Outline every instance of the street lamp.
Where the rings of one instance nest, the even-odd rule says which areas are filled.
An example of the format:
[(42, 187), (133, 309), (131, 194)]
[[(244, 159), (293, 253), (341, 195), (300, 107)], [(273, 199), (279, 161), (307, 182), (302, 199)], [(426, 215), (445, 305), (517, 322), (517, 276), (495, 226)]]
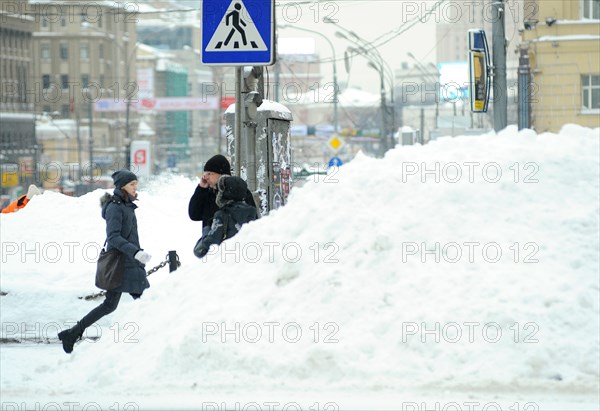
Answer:
[(338, 106), (338, 101), (339, 89), (337, 79), (336, 57), (334, 45), (328, 37), (322, 33), (314, 30), (308, 29), (302, 27), (289, 25), (279, 25), (278, 27), (283, 29), (286, 28), (291, 28), (303, 31), (312, 33), (320, 36), (326, 40), (330, 47), (332, 52), (333, 78), (334, 93), (333, 98), (334, 110), (333, 117), (334, 129), (336, 133), (339, 131)]
[[(355, 32), (344, 29), (352, 38), (339, 31), (334, 32), (336, 36), (354, 43), (358, 47), (349, 47), (348, 49), (351, 53), (364, 56), (369, 61), (368, 66), (374, 69), (379, 73), (380, 79), (381, 111), (381, 129), (380, 134), (383, 153), (394, 146), (393, 134), (393, 129), (395, 129), (395, 117), (394, 94), (393, 75), (390, 67), (383, 59), (381, 55), (373, 44), (361, 38)], [(388, 133), (387, 114), (387, 101), (385, 88), (386, 76), (390, 86), (392, 109), (392, 133)], [(389, 147), (388, 148), (387, 135), (390, 135)], [(350, 66), (346, 63), (346, 70)], [(346, 59), (349, 57), (346, 53)]]
[[(81, 181), (81, 175), (82, 153), (81, 140), (79, 132), (79, 124), (77, 121), (77, 130), (76, 134), (77, 144), (77, 156), (78, 166), (77, 177), (77, 181)], [(54, 120), (54, 117), (60, 116), (60, 112), (56, 111), (50, 114), (44, 112), (40, 117), (41, 120), (49, 120), (51, 124), (62, 133), (66, 137), (64, 138), (70, 139), (70, 136), (63, 130), (59, 126)]]
[[(406, 55), (416, 63), (415, 67), (421, 72), (423, 80), (429, 80), (434, 82), (436, 91), (435, 100), (436, 105), (435, 118), (435, 128), (437, 129), (438, 125), (439, 111), (439, 94), (440, 96), (439, 87), (439, 76), (440, 74), (438, 68), (431, 62), (427, 65), (431, 67), (436, 71), (434, 71), (435, 75), (426, 67), (409, 51)], [(424, 120), (422, 120), (421, 131), (421, 140), (424, 141)]]
[[(125, 87), (129, 86), (130, 74), (131, 58), (134, 56), (138, 47), (141, 43), (137, 42), (129, 54), (123, 45), (116, 41), (114, 34), (98, 28), (87, 22), (82, 22), (81, 27), (93, 30), (105, 34), (110, 39), (114, 40), (113, 44), (121, 51), (121, 55), (125, 57)], [(130, 169), (130, 152), (131, 148), (130, 127), (130, 117), (131, 93), (127, 93), (126, 100), (125, 138), (125, 168)], [(120, 72), (120, 64), (117, 66), (119, 67), (118, 72)], [(90, 109), (90, 117), (91, 115), (91, 107)], [(93, 162), (91, 158), (89, 162)]]

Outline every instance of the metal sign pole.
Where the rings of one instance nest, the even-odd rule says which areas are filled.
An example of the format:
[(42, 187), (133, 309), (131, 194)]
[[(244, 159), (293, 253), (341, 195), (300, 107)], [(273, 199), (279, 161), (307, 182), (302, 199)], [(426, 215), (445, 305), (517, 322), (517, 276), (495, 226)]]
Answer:
[(493, 14), (493, 19), (492, 52), (493, 56), (494, 76), (493, 80), (494, 88), (494, 127), (497, 132), (507, 127), (507, 88), (506, 65), (506, 49), (505, 26), (505, 15), (504, 0), (492, 0)]
[(242, 112), (243, 108), (242, 103), (242, 90), (243, 72), (242, 74), (243, 67), (236, 67), (235, 82), (236, 80), (235, 89), (235, 123), (234, 136), (235, 176), (241, 176), (241, 143), (242, 121)]

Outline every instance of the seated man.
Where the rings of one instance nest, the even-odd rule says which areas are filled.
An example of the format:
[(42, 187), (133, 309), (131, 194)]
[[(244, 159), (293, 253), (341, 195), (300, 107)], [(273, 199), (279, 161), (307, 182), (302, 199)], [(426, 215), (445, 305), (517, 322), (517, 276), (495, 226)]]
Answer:
[(226, 239), (233, 237), (240, 229), (242, 225), (257, 218), (257, 211), (255, 207), (248, 204), (244, 201), (247, 191), (247, 185), (245, 181), (239, 177), (224, 175), (219, 178), (217, 185), (218, 190), (216, 200), (216, 204), (220, 207), (214, 216), (210, 230), (198, 241), (194, 249), (194, 254), (199, 258), (204, 257), (212, 244), (219, 244)]
[[(217, 154), (209, 159), (204, 166), (204, 171), (200, 180), (189, 203), (188, 209), (189, 217), (194, 221), (202, 221), (202, 234), (205, 235), (210, 229), (214, 215), (218, 211), (219, 207), (216, 203), (217, 188), (216, 186), (221, 176), (226, 175), (231, 176), (231, 167), (229, 162), (223, 155)], [(251, 193), (248, 189), (245, 196), (245, 202), (252, 206), (257, 206)]]

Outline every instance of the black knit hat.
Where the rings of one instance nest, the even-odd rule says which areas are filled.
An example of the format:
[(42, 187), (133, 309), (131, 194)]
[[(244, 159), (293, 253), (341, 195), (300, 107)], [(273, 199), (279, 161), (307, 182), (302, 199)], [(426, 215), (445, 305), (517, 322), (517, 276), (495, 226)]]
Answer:
[(231, 167), (229, 162), (223, 155), (217, 154), (209, 159), (204, 166), (204, 171), (212, 172), (223, 175), (231, 175)]
[(128, 170), (118, 170), (112, 174), (113, 181), (115, 187), (120, 189), (121, 188), (131, 182), (138, 179), (136, 175), (132, 172)]

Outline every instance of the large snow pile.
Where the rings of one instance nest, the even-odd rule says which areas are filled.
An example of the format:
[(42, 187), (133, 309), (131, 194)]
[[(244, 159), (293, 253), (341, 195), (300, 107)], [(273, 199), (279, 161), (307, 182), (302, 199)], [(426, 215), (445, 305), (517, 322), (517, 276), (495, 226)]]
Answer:
[[(181, 177), (153, 181), (142, 187), (137, 215), (142, 246), (154, 256), (149, 267), (162, 261), (168, 250), (177, 249), (183, 266), (170, 275), (165, 268), (149, 277), (152, 286), (138, 302), (124, 295), (120, 307), (89, 333), (103, 333), (100, 341), (79, 343), (70, 357), (59, 348), (28, 370), (2, 368), (1, 389), (11, 391), (33, 386), (42, 391), (69, 390), (75, 386), (129, 392), (200, 387), (272, 387), (302, 389), (323, 387), (365, 390), (404, 387), (528, 387), (597, 389), (599, 376), (599, 131), (567, 125), (558, 135), (508, 129), (498, 135), (441, 139), (426, 146), (397, 147), (380, 160), (363, 156), (292, 191), (288, 205), (249, 225), (201, 262), (191, 252), (202, 225), (187, 218), (187, 203), (196, 183)], [(1, 216), (2, 252), (2, 309), (3, 337), (23, 331), (21, 322), (52, 334), (51, 326), (76, 321), (100, 302), (80, 300), (76, 297), (93, 292), (94, 255), (104, 240), (104, 224), (97, 204), (101, 190), (76, 199), (45, 192), (19, 213)]]

